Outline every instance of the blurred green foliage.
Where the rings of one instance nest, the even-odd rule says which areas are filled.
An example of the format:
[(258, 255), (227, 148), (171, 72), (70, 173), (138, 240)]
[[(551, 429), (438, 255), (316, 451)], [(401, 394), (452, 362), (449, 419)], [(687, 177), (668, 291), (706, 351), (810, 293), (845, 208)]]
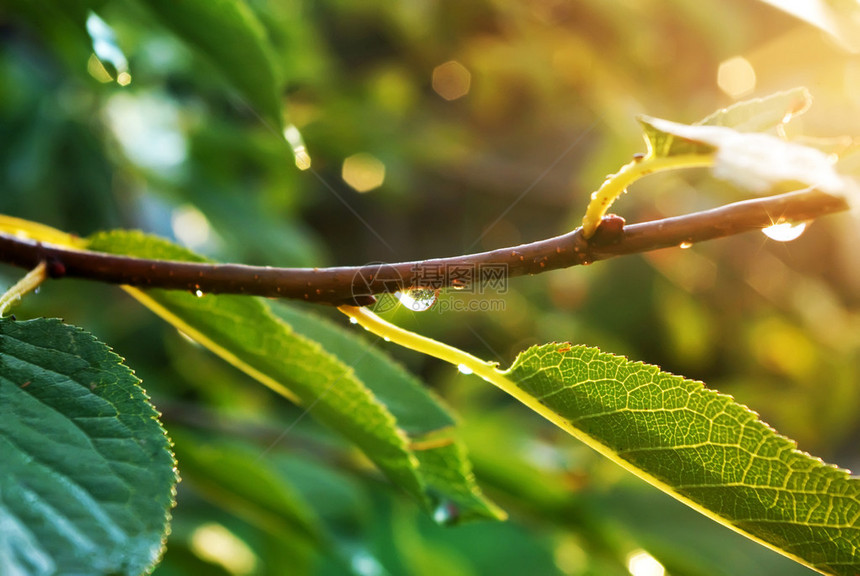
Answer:
[[(317, 266), (426, 258), (494, 248), (556, 235), (577, 226), (591, 190), (643, 147), (635, 115), (642, 112), (687, 123), (733, 101), (716, 83), (721, 63), (740, 54), (755, 71), (754, 96), (805, 84), (816, 99), (811, 111), (790, 126), (800, 133), (825, 136), (860, 134), (860, 60), (837, 47), (822, 32), (762, 4), (738, 0), (462, 2), (247, 1), (270, 41), (287, 121), (300, 128), (313, 160), (313, 171), (297, 171), (280, 131), (197, 45), (186, 43), (143, 3), (9, 1), (0, 6), (0, 211), (82, 234), (114, 227), (139, 228), (178, 240), (218, 260), (259, 264)], [(660, 560), (671, 575), (806, 574), (800, 567), (708, 521), (611, 465), (482, 382), (415, 354), (390, 350), (457, 410), (480, 485), (512, 514), (508, 523), (442, 527), (386, 485), (363, 458), (290, 405), (190, 343), (114, 288), (65, 280), (49, 284), (15, 311), (21, 316), (60, 316), (97, 334), (132, 365), (185, 451), (254, 454), (287, 493), (299, 495), (331, 540), (325, 548), (256, 520), (190, 477), (181, 485), (167, 554), (155, 574), (567, 574), (627, 574), (627, 556), (642, 548)], [(859, 468), (860, 275), (856, 257), (857, 225), (848, 215), (818, 221), (796, 242), (778, 245), (756, 234), (510, 281), (507, 292), (483, 295), (504, 303), (501, 312), (394, 313), (395, 322), (507, 365), (525, 346), (555, 340), (594, 345), (700, 380), (750, 406), (804, 449), (848, 468)], [(742, 194), (697, 172), (654, 177), (638, 184), (614, 208), (631, 221), (678, 214), (738, 199)], [(127, 61), (132, 83), (120, 87), (96, 58), (84, 23), (91, 8), (110, 26)], [(343, 181), (342, 162), (356, 153), (370, 154), (386, 166), (383, 185), (361, 195)], [(470, 73), (467, 95), (448, 101), (434, 91), (434, 68), (456, 60)], [(1, 281), (10, 285), (21, 272), (4, 266)], [(236, 545), (212, 545), (214, 532)]]

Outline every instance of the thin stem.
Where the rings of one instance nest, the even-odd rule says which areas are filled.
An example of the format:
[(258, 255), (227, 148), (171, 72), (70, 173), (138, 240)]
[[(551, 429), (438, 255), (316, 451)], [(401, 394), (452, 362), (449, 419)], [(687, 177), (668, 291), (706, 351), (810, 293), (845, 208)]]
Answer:
[(665, 157), (658, 157), (651, 155), (643, 157), (637, 157), (631, 162), (625, 165), (616, 173), (608, 177), (597, 191), (592, 194), (590, 202), (583, 218), (583, 237), (588, 238), (592, 237), (612, 204), (633, 182), (647, 175), (658, 172), (682, 168), (703, 167), (713, 166), (714, 160), (714, 154), (690, 154)]
[(20, 301), (24, 295), (35, 290), (48, 276), (45, 261), (40, 263), (0, 297), (0, 317), (4, 316), (9, 308)]
[[(40, 230), (24, 227), (33, 239), (22, 238), (0, 217), (0, 236), (0, 261), (29, 269), (46, 260), (51, 278), (74, 277), (146, 288), (180, 289), (193, 292), (242, 294), (300, 299), (319, 303), (365, 305), (372, 303), (376, 294), (390, 293), (412, 287), (441, 288), (450, 287), (463, 288), (520, 276), (531, 275), (625, 255), (698, 242), (765, 228), (777, 223), (807, 221), (849, 209), (844, 197), (808, 190), (748, 200), (682, 216), (624, 226), (619, 217), (606, 217), (591, 239), (586, 239), (581, 228), (557, 237), (522, 245), (469, 255), (399, 263), (327, 268), (280, 268), (140, 259), (82, 250), (86, 242), (53, 230), (44, 238)], [(42, 240), (60, 245), (44, 244)], [(611, 220), (614, 226), (605, 225)]]
[(386, 321), (367, 308), (346, 305), (342, 305), (337, 308), (358, 324), (374, 334), (404, 347), (438, 358), (458, 367), (465, 373), (473, 373), (495, 384), (501, 372), (497, 368), (497, 363), (487, 362), (456, 348), (424, 336), (408, 331)]

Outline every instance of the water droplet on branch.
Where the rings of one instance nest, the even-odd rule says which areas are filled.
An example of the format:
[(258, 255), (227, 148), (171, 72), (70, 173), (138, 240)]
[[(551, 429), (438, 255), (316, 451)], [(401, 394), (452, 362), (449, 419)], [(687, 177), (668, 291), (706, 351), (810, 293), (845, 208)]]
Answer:
[(783, 222), (761, 229), (764, 235), (773, 240), (780, 242), (787, 242), (792, 241), (798, 238), (803, 234), (807, 227), (807, 222), (794, 223), (790, 222)]
[(464, 364), (458, 364), (457, 368), (460, 373), (467, 375), (473, 374), (473, 370), (469, 367)]
[(438, 294), (438, 290), (431, 288), (422, 288), (410, 288), (404, 291), (395, 292), (395, 297), (405, 306), (409, 309), (416, 312), (424, 311), (432, 307), (436, 301)]

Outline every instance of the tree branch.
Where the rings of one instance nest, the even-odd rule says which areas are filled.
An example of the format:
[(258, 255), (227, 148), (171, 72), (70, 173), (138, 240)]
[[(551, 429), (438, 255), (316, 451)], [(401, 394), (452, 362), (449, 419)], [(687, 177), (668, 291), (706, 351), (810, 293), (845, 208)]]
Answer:
[(580, 229), (557, 237), (523, 245), (470, 255), (391, 264), (378, 263), (354, 267), (313, 268), (279, 268), (153, 260), (134, 258), (64, 248), (0, 233), (0, 261), (30, 269), (45, 261), (50, 277), (72, 277), (147, 288), (175, 289), (207, 293), (227, 293), (299, 299), (318, 303), (364, 305), (374, 303), (374, 294), (389, 293), (413, 287), (438, 288), (462, 288), (499, 279), (540, 273), (624, 255), (693, 243), (761, 229), (780, 222), (802, 222), (849, 209), (845, 199), (812, 189), (750, 200), (682, 216), (629, 225), (617, 216), (607, 216), (592, 238), (585, 240)]

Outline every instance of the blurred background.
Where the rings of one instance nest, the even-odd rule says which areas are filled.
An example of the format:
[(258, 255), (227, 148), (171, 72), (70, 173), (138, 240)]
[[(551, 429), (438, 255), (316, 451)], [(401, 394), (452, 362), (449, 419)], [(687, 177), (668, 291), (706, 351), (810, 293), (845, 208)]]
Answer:
[[(276, 51), (287, 119), (302, 133), (313, 167), (301, 172), (277, 129), (202, 54), (180, 40), (143, 2), (93, 2), (85, 25), (63, 2), (4, 1), (0, 8), (0, 211), (83, 235), (120, 226), (162, 235), (218, 260), (277, 266), (352, 265), (458, 255), (548, 238), (577, 227), (591, 192), (643, 147), (637, 113), (691, 123), (732, 102), (804, 85), (813, 93), (813, 108), (785, 128), (790, 136), (829, 137), (860, 134), (860, 61), (827, 34), (766, 4), (741, 0), (606, 0), (456, 1), (248, 0)], [(20, 317), (57, 316), (88, 329), (116, 350), (143, 380), (169, 432), (232, 447), (266, 460), (334, 537), (336, 552), (325, 552), (243, 512), (242, 503), (215, 496), (189, 477), (181, 483), (167, 555), (155, 574), (408, 574), (713, 575), (813, 573), (708, 521), (601, 458), (476, 378), (461, 375), (444, 363), (390, 346), (383, 347), (431, 386), (459, 414), (480, 486), (512, 515), (507, 523), (441, 527), (390, 488), (351, 449), (256, 383), (186, 340), (114, 287), (68, 280), (49, 283), (14, 312)], [(779, 244), (758, 233), (510, 281), (482, 295), (442, 294), (436, 306), (421, 314), (398, 308), (387, 315), (395, 322), (506, 366), (529, 345), (559, 340), (591, 345), (698, 379), (746, 404), (807, 451), (846, 468), (860, 469), (860, 312), (857, 221), (849, 214), (815, 221), (798, 240)], [(613, 208), (630, 222), (680, 214), (743, 199), (746, 194), (695, 170), (652, 177), (636, 184)], [(0, 286), (10, 286), (23, 272), (0, 266)], [(327, 306), (313, 310), (346, 324)]]

